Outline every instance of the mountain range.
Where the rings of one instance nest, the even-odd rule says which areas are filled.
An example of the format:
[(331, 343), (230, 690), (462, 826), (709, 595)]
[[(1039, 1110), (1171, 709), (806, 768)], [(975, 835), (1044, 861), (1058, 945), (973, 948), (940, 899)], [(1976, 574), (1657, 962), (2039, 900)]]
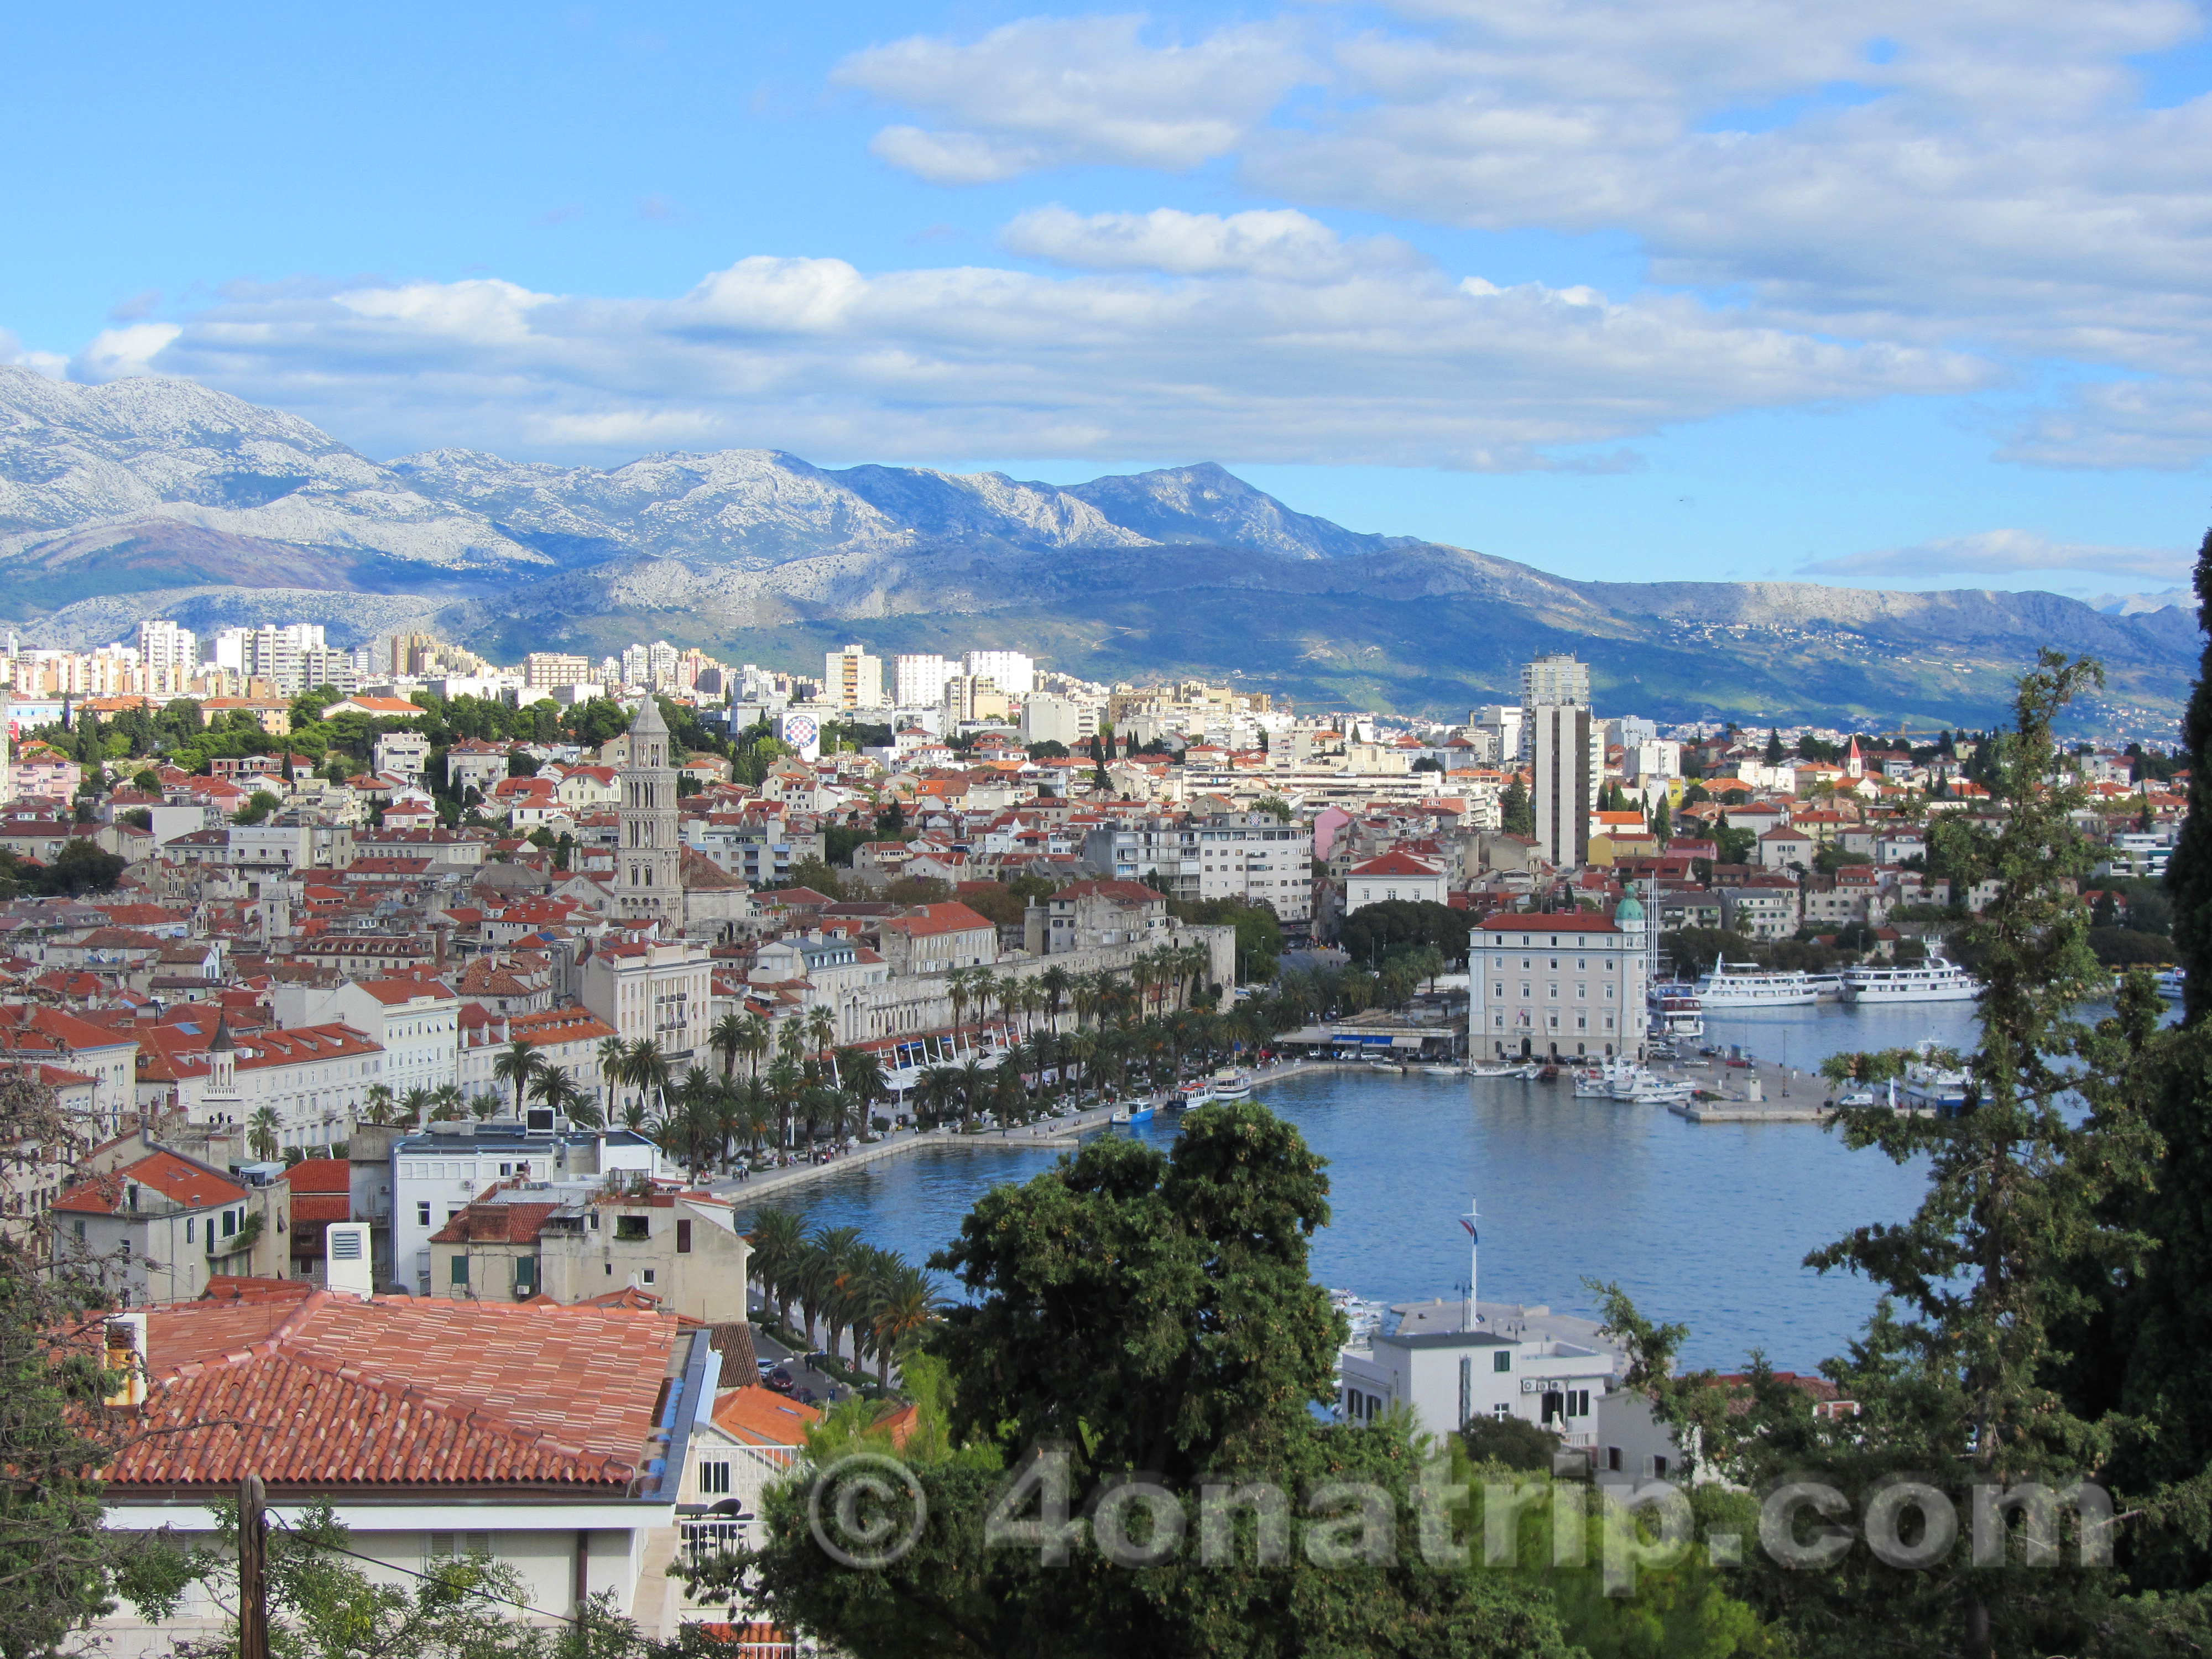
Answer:
[(656, 454), (611, 469), (549, 465), (453, 448), (372, 461), (307, 422), (182, 380), (143, 377), (82, 386), (0, 367), (0, 611), (27, 642), (82, 647), (126, 636), (140, 617), (164, 614), (199, 629), (258, 621), (322, 621), (344, 643), (401, 628), (426, 628), (508, 660), (532, 648), (604, 653), (635, 638), (665, 637), (726, 658), (804, 670), (848, 639), (883, 651), (1020, 648), (1089, 679), (1221, 675), (1322, 706), (1443, 714), (1517, 695), (1519, 665), (1537, 652), (1572, 650), (1591, 662), (1601, 712), (1931, 729), (2001, 719), (2009, 682), (2044, 645), (2097, 655), (2111, 676), (2105, 697), (2081, 714), (2099, 732), (2170, 738), (2201, 641), (2190, 611), (1984, 590), (1905, 593), (1781, 582), (1577, 582), (1469, 550), (1351, 530), (1295, 511), (1211, 463), (1060, 486), (871, 465), (829, 471), (776, 450)]

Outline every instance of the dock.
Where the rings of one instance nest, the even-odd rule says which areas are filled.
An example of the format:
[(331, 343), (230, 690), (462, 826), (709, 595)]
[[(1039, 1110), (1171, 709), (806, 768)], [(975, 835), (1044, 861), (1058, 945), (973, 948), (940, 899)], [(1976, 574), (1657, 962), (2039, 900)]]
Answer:
[(1665, 1078), (1693, 1080), (1721, 1098), (1670, 1104), (1667, 1109), (1692, 1123), (1824, 1123), (1833, 1113), (1828, 1103), (1838, 1090), (1818, 1073), (1757, 1059), (1747, 1065), (1729, 1064), (1717, 1057), (1707, 1065), (1692, 1066), (1661, 1062), (1651, 1068)]

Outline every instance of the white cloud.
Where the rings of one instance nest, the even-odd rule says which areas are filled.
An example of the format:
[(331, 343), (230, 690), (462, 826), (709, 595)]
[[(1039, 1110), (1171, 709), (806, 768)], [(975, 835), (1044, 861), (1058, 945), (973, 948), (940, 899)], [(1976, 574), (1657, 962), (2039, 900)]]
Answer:
[[(2148, 376), (2144, 389), (2086, 392), (2017, 436), (2007, 454), (2042, 465), (2190, 465), (2212, 452), (2199, 410), (2212, 400), (2212, 95), (2154, 109), (2142, 98), (2140, 60), (2201, 40), (2206, 21), (2186, 0), (1865, 0), (1850, 7), (1807, 0), (1384, 0), (1386, 24), (1370, 27), (1348, 6), (1301, 9), (1297, 34), (1263, 21), (1180, 47), (1148, 45), (1133, 18), (1030, 20), (973, 42), (914, 39), (850, 59), (841, 73), (913, 118), (878, 137), (878, 152), (939, 183), (968, 182), (1085, 162), (1178, 167), (1226, 154), (1256, 195), (1300, 208), (1340, 207), (1442, 226), (1629, 237), (1660, 283), (1726, 296), (1790, 332), (1977, 349), (2023, 366), (2061, 361)], [(1021, 251), (1107, 270), (1113, 236), (1097, 230)], [(1152, 249), (1171, 239), (1133, 229), (1125, 240)]]
[(748, 257), (673, 300), (561, 297), (496, 281), (243, 290), (153, 335), (110, 330), (76, 362), (82, 378), (144, 372), (184, 374), (315, 420), (373, 453), (459, 443), (528, 454), (614, 459), (652, 447), (774, 446), (824, 459), (923, 459), (968, 453), (1036, 458), (1178, 453), (1239, 462), (1341, 462), (1491, 469), (1633, 465), (1633, 456), (1579, 453), (1729, 410), (1966, 391), (1990, 383), (1989, 366), (1961, 353), (1814, 339), (1674, 296), (1618, 302), (1594, 291), (1461, 281), (1399, 249), (1340, 240), (1302, 215), (1082, 219), (1030, 216), (1012, 240), (1127, 268), (1060, 276), (981, 266), (865, 274), (841, 260)]
[(2056, 542), (2032, 531), (1998, 529), (1911, 546), (1852, 554), (1811, 563), (1799, 574), (1855, 580), (1900, 579), (1910, 580), (1960, 574), (2007, 575), (2035, 571), (2064, 570), (2166, 581), (2185, 579), (2191, 566), (2191, 556), (2182, 550)]
[(158, 372), (149, 367), (151, 361), (177, 340), (183, 330), (175, 324), (136, 323), (104, 330), (91, 341), (71, 364), (71, 373), (86, 379), (109, 380)]
[(66, 378), (68, 360), (61, 355), (33, 351), (24, 347), (17, 336), (9, 330), (0, 327), (0, 366), (25, 368), (52, 379)]
[(1230, 151), (1306, 71), (1291, 30), (1281, 26), (1240, 26), (1222, 29), (1194, 43), (1147, 44), (1140, 15), (1017, 21), (968, 46), (920, 36), (864, 50), (842, 62), (832, 73), (833, 82), (937, 118), (935, 130), (902, 125), (885, 128), (872, 146), (878, 157), (933, 182), (975, 185), (1067, 163), (1108, 163), (1182, 171)]
[(1408, 246), (1395, 238), (1376, 237), (1347, 241), (1306, 214), (1289, 210), (1258, 210), (1223, 216), (1160, 209), (1146, 213), (1104, 213), (1085, 216), (1056, 205), (1026, 211), (1006, 227), (1000, 240), (1009, 251), (1074, 268), (1094, 270), (1146, 270), (1180, 276), (1243, 274), (1292, 282), (1320, 283), (1340, 280), (1360, 270), (1408, 269), (1424, 262)]

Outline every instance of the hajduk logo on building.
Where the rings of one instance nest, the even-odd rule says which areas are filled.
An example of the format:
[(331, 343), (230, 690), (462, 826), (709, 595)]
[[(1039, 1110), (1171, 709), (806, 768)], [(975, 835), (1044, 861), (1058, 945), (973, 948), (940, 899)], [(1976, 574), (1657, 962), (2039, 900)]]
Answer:
[(788, 714), (781, 717), (777, 734), (780, 740), (793, 749), (802, 757), (810, 761), (818, 758), (820, 751), (820, 725), (816, 716), (805, 714)]

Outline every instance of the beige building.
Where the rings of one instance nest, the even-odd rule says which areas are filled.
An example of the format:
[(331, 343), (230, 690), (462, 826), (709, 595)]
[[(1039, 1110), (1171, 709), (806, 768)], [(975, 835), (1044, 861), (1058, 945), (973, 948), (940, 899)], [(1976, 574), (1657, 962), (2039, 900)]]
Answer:
[(525, 1300), (539, 1295), (568, 1305), (629, 1288), (656, 1297), (664, 1310), (710, 1325), (745, 1320), (750, 1245), (737, 1231), (729, 1201), (665, 1183), (618, 1176), (596, 1184), (509, 1181), (493, 1187), (453, 1216), (431, 1237), (431, 1294), (459, 1299)]

